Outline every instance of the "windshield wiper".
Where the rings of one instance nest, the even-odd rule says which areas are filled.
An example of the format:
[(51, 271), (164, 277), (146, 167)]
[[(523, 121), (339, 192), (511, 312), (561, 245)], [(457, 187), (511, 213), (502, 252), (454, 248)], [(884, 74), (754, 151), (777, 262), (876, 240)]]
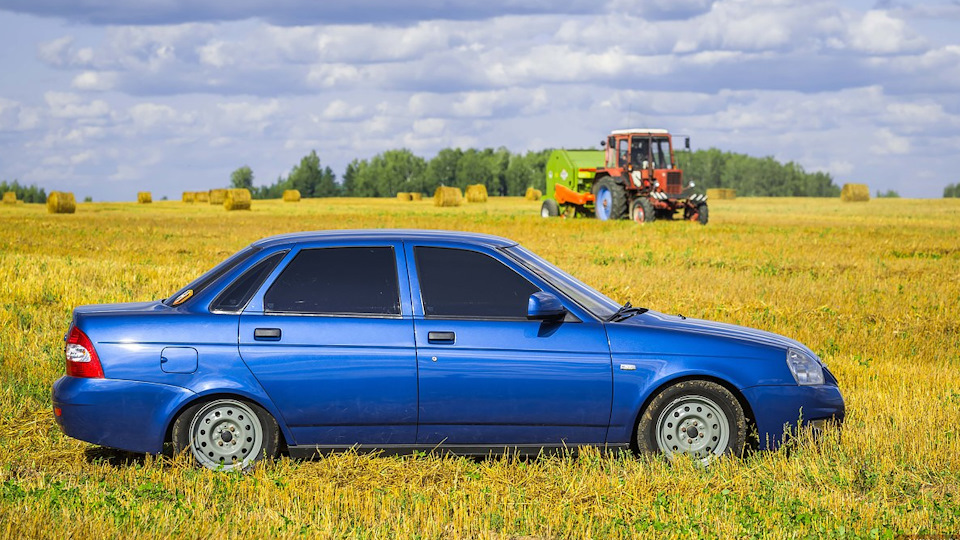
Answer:
[(637, 307), (633, 307), (629, 301), (622, 306), (612, 315), (607, 320), (607, 322), (618, 322), (629, 318), (635, 315), (645, 313), (649, 308)]

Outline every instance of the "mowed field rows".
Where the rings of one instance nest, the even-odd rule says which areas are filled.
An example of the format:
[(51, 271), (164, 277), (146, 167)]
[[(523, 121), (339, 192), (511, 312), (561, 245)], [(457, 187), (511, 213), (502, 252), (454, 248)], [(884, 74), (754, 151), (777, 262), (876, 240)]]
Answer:
[[(219, 206), (175, 202), (79, 204), (76, 215), (49, 215), (41, 204), (0, 208), (0, 536), (93, 538), (380, 537), (662, 537), (894, 537), (901, 534), (960, 535), (960, 201), (879, 199), (857, 205), (819, 199), (743, 199), (711, 203), (710, 225), (661, 221), (645, 226), (589, 220), (540, 219), (538, 202), (492, 198), (489, 203), (436, 209), (430, 201), (335, 199), (254, 202), (250, 212), (226, 212)], [(818, 352), (838, 378), (849, 409), (843, 430), (829, 430), (817, 444), (802, 439), (786, 450), (721, 461), (710, 466), (593, 452), (533, 459), (498, 458), (482, 460), (426, 455), (391, 457), (345, 453), (303, 463), (283, 458), (246, 474), (220, 474), (190, 466), (184, 458), (155, 458), (110, 451), (64, 437), (53, 421), (49, 386), (63, 371), (62, 338), (75, 305), (163, 298), (238, 249), (263, 236), (302, 230), (381, 227), (448, 229), (490, 233), (513, 238), (613, 298), (660, 311), (756, 327), (798, 339)]]

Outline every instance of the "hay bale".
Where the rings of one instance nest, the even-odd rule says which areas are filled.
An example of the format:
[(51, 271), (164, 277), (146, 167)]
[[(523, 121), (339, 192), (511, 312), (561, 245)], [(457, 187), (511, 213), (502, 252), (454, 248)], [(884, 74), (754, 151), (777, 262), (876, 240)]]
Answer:
[(542, 192), (539, 190), (531, 187), (526, 190), (525, 199), (528, 200), (535, 201), (539, 201), (542, 197)]
[(191, 204), (196, 202), (196, 192), (190, 192), (184, 191), (182, 194), (182, 202), (187, 203), (191, 203)]
[(211, 189), (208, 193), (209, 203), (212, 205), (222, 205), (226, 199), (227, 189)]
[(251, 196), (250, 191), (244, 188), (238, 189), (230, 189), (228, 190), (223, 204), (225, 209), (229, 211), (236, 210), (249, 210), (251, 207)]
[(736, 199), (736, 190), (732, 189), (724, 188), (708, 188), (706, 194), (709, 199), (717, 200), (718, 199)]
[(137, 197), (137, 202), (141, 204), (152, 203), (152, 196), (151, 192), (138, 192)]
[(411, 201), (413, 200), (412, 195), (411, 193), (407, 192), (398, 192), (396, 196), (397, 200), (402, 201)]
[(299, 190), (294, 189), (292, 190), (286, 190), (283, 192), (282, 199), (285, 202), (298, 202), (302, 199)]
[(52, 191), (47, 198), (47, 209), (49, 213), (74, 213), (76, 209), (76, 202), (73, 192), (68, 192)]
[(198, 203), (205, 203), (209, 202), (209, 193), (207, 192), (195, 192), (195, 201)]
[(412, 201), (421, 201), (423, 197), (423, 194), (419, 192), (412, 192), (410, 193)]
[(841, 194), (841, 200), (844, 202), (868, 202), (870, 198), (870, 194), (868, 186), (865, 184), (856, 184), (848, 183), (843, 186)]
[(8, 191), (3, 194), (3, 204), (11, 205), (15, 205), (17, 202), (17, 197), (15, 192), (12, 191)]
[(459, 188), (453, 187), (439, 186), (434, 193), (434, 205), (444, 207), (460, 206), (463, 201), (462, 193)]
[(468, 185), (466, 191), (465, 196), (467, 201), (472, 203), (483, 202), (487, 202), (488, 194), (485, 184), (475, 184), (473, 185)]

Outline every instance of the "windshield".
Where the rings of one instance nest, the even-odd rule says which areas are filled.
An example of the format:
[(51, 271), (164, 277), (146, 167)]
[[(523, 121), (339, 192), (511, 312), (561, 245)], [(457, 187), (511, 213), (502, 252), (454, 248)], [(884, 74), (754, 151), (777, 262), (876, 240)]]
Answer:
[(194, 280), (184, 287), (163, 301), (163, 303), (169, 306), (174, 306), (182, 304), (192, 297), (197, 294), (230, 270), (260, 250), (260, 248), (248, 246), (220, 263), (210, 270)]
[(621, 307), (617, 303), (568, 274), (542, 258), (519, 245), (503, 248), (515, 260), (573, 301), (600, 319), (605, 320), (612, 316)]

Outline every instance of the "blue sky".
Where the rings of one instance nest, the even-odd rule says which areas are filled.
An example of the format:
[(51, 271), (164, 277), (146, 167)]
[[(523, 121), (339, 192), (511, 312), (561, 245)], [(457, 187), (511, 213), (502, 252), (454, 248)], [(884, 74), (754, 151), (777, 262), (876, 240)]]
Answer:
[(99, 200), (131, 200), (139, 190), (152, 190), (155, 198), (226, 185), (231, 171), (245, 163), (254, 170), (257, 184), (272, 183), (313, 148), (339, 176), (349, 160), (404, 146), (429, 159), (442, 147), (506, 147), (515, 152), (553, 147), (593, 147), (611, 128), (660, 127), (691, 136), (694, 149), (711, 147), (798, 162), (806, 169), (830, 172), (838, 182), (865, 182), (874, 190), (894, 189), (908, 197), (941, 197), (944, 185), (960, 181), (960, 2), (729, 0), (570, 1), (358, 0), (351, 2), (225, 0), (1, 0), (0, 5), (0, 73), (0, 178), (70, 191)]

